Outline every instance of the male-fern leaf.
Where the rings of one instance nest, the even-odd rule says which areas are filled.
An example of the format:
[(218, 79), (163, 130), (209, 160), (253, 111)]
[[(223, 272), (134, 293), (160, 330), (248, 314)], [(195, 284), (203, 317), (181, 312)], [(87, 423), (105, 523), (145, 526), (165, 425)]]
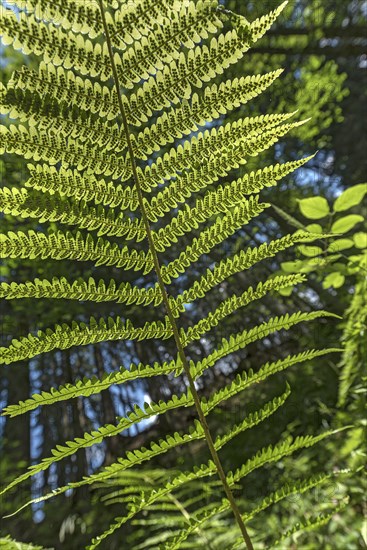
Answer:
[[(129, 453), (101, 471), (72, 482), (30, 502), (39, 502), (78, 487), (104, 481), (193, 440), (204, 440), (212, 457), (207, 463), (178, 474), (163, 485), (132, 499), (128, 513), (117, 519), (90, 544), (93, 549), (127, 521), (190, 482), (218, 474), (225, 499), (210, 509), (199, 510), (186, 529), (177, 533), (163, 548), (178, 548), (199, 528), (218, 514), (230, 510), (248, 550), (253, 548), (245, 523), (270, 504), (296, 491), (302, 492), (323, 480), (314, 479), (280, 489), (249, 512), (241, 512), (231, 490), (254, 470), (321, 441), (332, 432), (286, 440), (261, 450), (232, 472), (225, 473), (218, 452), (235, 437), (269, 418), (286, 402), (291, 388), (232, 425), (226, 433), (214, 437), (205, 418), (214, 410), (249, 387), (291, 367), (338, 350), (311, 350), (266, 363), (257, 371), (237, 373), (233, 381), (205, 397), (199, 394), (197, 380), (221, 359), (273, 333), (332, 314), (323, 311), (286, 313), (222, 339), (220, 345), (198, 361), (189, 360), (189, 347), (240, 309), (279, 290), (304, 282), (304, 275), (276, 276), (247, 287), (241, 294), (227, 295), (199, 321), (185, 328), (181, 319), (191, 303), (218, 289), (225, 280), (300, 242), (311, 242), (320, 236), (301, 231), (230, 255), (209, 266), (207, 256), (269, 207), (258, 194), (308, 161), (310, 157), (235, 175), (235, 170), (278, 142), (285, 135), (306, 121), (290, 121), (294, 113), (269, 114), (226, 121), (224, 116), (262, 93), (281, 75), (281, 71), (218, 81), (218, 77), (260, 39), (280, 14), (285, 4), (251, 23), (223, 9), (217, 0), (136, 0), (132, 2), (105, 0), (83, 3), (76, 0), (14, 0), (17, 11), (3, 7), (0, 28), (4, 43), (38, 58), (38, 69), (26, 67), (14, 72), (7, 84), (0, 86), (0, 112), (11, 120), (0, 131), (0, 151), (33, 160), (23, 186), (0, 189), (0, 208), (6, 214), (40, 222), (36, 229), (9, 231), (1, 236), (2, 259), (73, 261), (88, 265), (88, 277), (49, 276), (28, 281), (2, 281), (0, 295), (10, 301), (30, 298), (113, 303), (118, 306), (110, 318), (92, 317), (57, 324), (17, 338), (1, 350), (1, 361), (8, 365), (43, 353), (114, 340), (172, 340), (177, 358), (153, 365), (135, 364), (105, 375), (62, 384), (5, 407), (4, 414), (14, 416), (79, 397), (96, 395), (113, 385), (156, 376), (184, 375), (185, 383), (181, 395), (173, 395), (163, 401), (133, 407), (123, 417), (54, 448), (48, 456), (8, 484), (3, 493), (81, 449), (100, 443), (144, 420), (192, 406), (198, 417), (187, 433), (175, 433)], [(122, 280), (101, 278), (97, 269), (104, 266), (122, 275)], [(130, 306), (141, 307), (141, 325), (135, 326), (130, 318)], [(147, 286), (131, 282), (123, 276), (130, 270), (137, 271)]]

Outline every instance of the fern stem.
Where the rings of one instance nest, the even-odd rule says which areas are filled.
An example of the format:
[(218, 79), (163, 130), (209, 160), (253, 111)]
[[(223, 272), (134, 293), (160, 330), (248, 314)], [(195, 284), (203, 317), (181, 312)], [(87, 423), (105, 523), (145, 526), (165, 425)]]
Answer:
[(145, 210), (144, 201), (132, 145), (130, 137), (129, 127), (121, 95), (119, 80), (114, 59), (113, 50), (105, 15), (103, 4), (103, 0), (99, 0), (102, 21), (108, 49), (113, 77), (117, 94), (118, 102), (127, 141), (127, 145), (131, 163), (134, 182), (136, 187), (140, 209), (148, 240), (149, 246), (151, 251), (158, 282), (160, 288), (162, 293), (163, 300), (172, 329), (178, 352), (180, 358), (186, 375), (193, 398), (199, 419), (204, 431), (207, 444), (220, 479), (234, 515), (239, 527), (248, 550), (253, 550), (253, 546), (229, 485), (217, 452), (215, 449), (212, 437), (204, 414), (200, 404), (200, 399), (195, 387), (193, 379), (190, 372), (189, 365), (181, 340), (178, 327), (174, 316), (171, 309), (166, 288), (161, 273), (161, 269), (148, 218)]

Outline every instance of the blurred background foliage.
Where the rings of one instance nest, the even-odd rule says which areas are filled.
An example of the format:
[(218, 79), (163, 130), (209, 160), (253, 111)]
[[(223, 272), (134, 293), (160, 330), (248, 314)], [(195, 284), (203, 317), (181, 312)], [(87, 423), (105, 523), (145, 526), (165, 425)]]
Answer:
[[(201, 391), (205, 396), (226, 383), (235, 369), (240, 372), (309, 347), (345, 346), (344, 354), (321, 359), (292, 370), (247, 393), (246, 404), (239, 400), (213, 414), (211, 426), (215, 432), (226, 431), (231, 414), (240, 418), (271, 397), (282, 392), (287, 378), (293, 391), (284, 409), (265, 423), (236, 438), (221, 454), (226, 469), (233, 469), (260, 447), (278, 440), (281, 434), (318, 433), (324, 429), (350, 425), (354, 428), (313, 449), (305, 459), (302, 455), (284, 460), (271, 469), (252, 473), (244, 495), (238, 494), (244, 505), (265, 495), (274, 484), (320, 472), (365, 466), (365, 391), (363, 370), (366, 359), (366, 224), (366, 206), (364, 198), (338, 217), (355, 214), (360, 219), (341, 237), (353, 243), (345, 249), (328, 249), (333, 240), (311, 257), (301, 248), (285, 253), (222, 285), (223, 297), (280, 271), (289, 271), (292, 262), (308, 273), (308, 282), (232, 315), (225, 334), (214, 332), (190, 350), (192, 360), (214, 347), (220, 337), (230, 335), (238, 324), (252, 327), (270, 316), (298, 310), (325, 308), (343, 317), (340, 322), (321, 322), (284, 335), (278, 333), (259, 345), (253, 344), (203, 377)], [(361, 0), (291, 0), (272, 30), (234, 67), (226, 71), (226, 78), (261, 73), (284, 67), (284, 73), (269, 90), (231, 115), (235, 117), (298, 109), (297, 117), (311, 119), (280, 144), (240, 169), (244, 172), (278, 161), (287, 161), (318, 152), (307, 165), (280, 183), (277, 188), (263, 191), (263, 198), (275, 206), (233, 236), (231, 244), (236, 251), (295, 231), (295, 222), (329, 227), (329, 212), (318, 219), (308, 219), (301, 201), (316, 195), (325, 199), (331, 213), (335, 199), (344, 191), (366, 180), (366, 26), (367, 4)], [(31, 463), (39, 462), (56, 445), (113, 420), (137, 402), (164, 399), (183, 388), (183, 378), (153, 378), (112, 388), (92, 398), (81, 398), (16, 418), (0, 420), (0, 473), (4, 485)], [(133, 477), (114, 481), (113, 491), (125, 490), (125, 497), (112, 492), (111, 487), (85, 488), (27, 509), (13, 517), (1, 520), (1, 535), (51, 548), (80, 549), (109, 523), (114, 514), (119, 515), (129, 490), (134, 490)], [(2, 407), (25, 399), (35, 391), (75, 381), (84, 376), (101, 375), (138, 360), (145, 364), (168, 359), (173, 351), (157, 342), (142, 345), (138, 342), (110, 342), (93, 346), (49, 353), (27, 362), (0, 368), (0, 398)], [(340, 496), (348, 494), (351, 503), (320, 530), (292, 536), (281, 544), (281, 548), (367, 549), (366, 529), (363, 525), (365, 479), (359, 470), (352, 477), (337, 479), (306, 496), (285, 500), (269, 509), (250, 525), (251, 534), (262, 533), (257, 548), (268, 548), (274, 531), (287, 530), (290, 516), (296, 521), (306, 520), (313, 505), (333, 507)], [(135, 449), (167, 432), (182, 431), (192, 422), (191, 412), (159, 418), (63, 461), (1, 502), (2, 516), (30, 499), (79, 478), (116, 459), (129, 449)], [(98, 303), (98, 313), (90, 302), (13, 300), (1, 303), (1, 345), (6, 345), (11, 339), (59, 321), (84, 320), (94, 313), (104, 317), (113, 313), (110, 303)], [(173, 498), (107, 541), (110, 549), (154, 547), (163, 521), (174, 528), (185, 516)], [(53, 273), (77, 279), (81, 268), (76, 262), (31, 261), (3, 260), (0, 269), (1, 280), (25, 281)], [(164, 477), (164, 467), (186, 469), (207, 459), (204, 444), (198, 443), (157, 459), (139, 479), (139, 484)], [(19, 185), (27, 179), (26, 162), (6, 153), (0, 163), (1, 185)], [(273, 0), (225, 0), (225, 7), (252, 20), (279, 4)], [(216, 518), (212, 526), (215, 537), (208, 542), (208, 533), (197, 532), (189, 548), (221, 548), (221, 536), (229, 531), (226, 515)], [(10, 49), (1, 49), (1, 73), (4, 84), (17, 67), (36, 62)], [(35, 228), (37, 222), (1, 216), (1, 230)], [(179, 497), (188, 501), (187, 514), (198, 490), (204, 503), (217, 488), (214, 482)], [(198, 303), (184, 314), (184, 324), (191, 324), (206, 314), (210, 303)], [(99, 268), (100, 278), (122, 280), (116, 268)], [(230, 251), (225, 246), (212, 251), (212, 263)], [(139, 325), (139, 307), (129, 307), (128, 316)], [(9, 540), (0, 539), (0, 548), (14, 548)], [(84, 279), (88, 274), (89, 264), (82, 264)], [(135, 282), (134, 273), (128, 272), (131, 282)]]

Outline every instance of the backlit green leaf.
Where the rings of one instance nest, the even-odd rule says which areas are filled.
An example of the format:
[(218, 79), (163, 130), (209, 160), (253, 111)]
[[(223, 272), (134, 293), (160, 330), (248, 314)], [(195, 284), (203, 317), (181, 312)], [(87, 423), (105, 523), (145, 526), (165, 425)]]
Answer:
[(336, 288), (340, 288), (344, 283), (345, 280), (345, 276), (338, 272), (334, 272), (327, 275), (323, 282), (323, 287), (326, 288), (332, 287)]
[(323, 197), (317, 196), (313, 197), (299, 200), (299, 207), (301, 212), (306, 218), (311, 219), (320, 219), (328, 215), (330, 211), (327, 200)]
[(331, 228), (331, 232), (334, 233), (345, 233), (352, 229), (356, 224), (362, 221), (363, 221), (363, 217), (360, 215), (347, 215), (334, 222)]
[(347, 189), (335, 200), (334, 205), (334, 211), (338, 212), (347, 210), (359, 204), (362, 200), (367, 192), (367, 183), (355, 185)]
[(334, 253), (339, 252), (351, 248), (355, 245), (354, 244), (353, 240), (349, 239), (338, 239), (331, 243), (328, 248), (328, 251)]
[(366, 248), (367, 246), (367, 233), (360, 232), (353, 234), (353, 239), (354, 243), (357, 248)]
[(319, 255), (323, 253), (323, 249), (318, 246), (313, 246), (299, 245), (298, 250), (305, 256), (310, 257), (314, 257)]
[(323, 231), (322, 227), (320, 224), (316, 224), (310, 224), (306, 226), (306, 228), (309, 232), (314, 233), (320, 233), (320, 235)]

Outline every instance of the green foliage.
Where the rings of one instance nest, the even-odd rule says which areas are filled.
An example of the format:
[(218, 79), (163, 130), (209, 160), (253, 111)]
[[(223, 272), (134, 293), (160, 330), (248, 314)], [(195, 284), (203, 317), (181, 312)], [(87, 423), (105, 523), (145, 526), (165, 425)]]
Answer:
[(329, 207), (327, 201), (324, 197), (313, 197), (309, 198), (303, 199), (299, 201), (299, 205), (301, 212), (306, 218), (311, 219), (318, 219), (323, 218), (329, 214)]
[(315, 515), (303, 522), (298, 523), (293, 527), (286, 532), (272, 547), (277, 548), (283, 548), (283, 542), (293, 535), (295, 533), (300, 533), (305, 532), (316, 529), (324, 525), (329, 522), (334, 515), (342, 510), (347, 507), (347, 502), (343, 502), (333, 509), (333, 511), (327, 514), (323, 514)]
[(339, 406), (345, 405), (349, 391), (357, 375), (362, 376), (363, 370), (363, 363), (366, 351), (366, 346), (365, 337), (367, 322), (367, 314), (365, 305), (366, 276), (364, 272), (357, 282), (355, 289), (354, 294), (349, 307), (346, 312), (346, 321), (344, 329), (343, 339), (345, 347), (341, 363), (342, 371), (340, 382), (339, 395)]
[[(347, 189), (339, 196), (335, 200), (331, 209), (325, 197), (316, 197), (301, 199), (298, 204), (301, 212), (304, 217), (311, 220), (318, 219), (324, 219), (320, 224), (310, 224), (306, 226), (278, 209), (281, 215), (302, 231), (307, 230), (315, 234), (319, 233), (320, 246), (299, 245), (297, 249), (299, 259), (293, 262), (283, 262), (281, 266), (284, 273), (290, 273), (299, 272), (308, 273), (312, 271), (319, 273), (324, 288), (339, 288), (343, 286), (346, 277), (351, 276), (363, 279), (367, 266), (367, 232), (359, 231), (352, 234), (349, 232), (366, 220), (362, 214), (344, 214), (348, 209), (359, 207), (361, 212), (363, 207), (362, 201), (367, 191), (367, 184), (358, 184)], [(326, 232), (331, 234), (326, 236)]]
[[(142, 306), (153, 304), (156, 317), (135, 328), (127, 313), (113, 317), (65, 322), (19, 337), (1, 349), (1, 363), (8, 365), (55, 350), (63, 350), (110, 340), (172, 340), (178, 357), (163, 363), (133, 365), (99, 378), (87, 378), (39, 393), (22, 402), (8, 405), (3, 414), (13, 416), (82, 396), (94, 396), (112, 385), (159, 375), (183, 377), (186, 391), (155, 403), (134, 406), (113, 424), (109, 423), (55, 447), (39, 464), (34, 464), (3, 488), (0, 495), (83, 449), (101, 443), (143, 421), (178, 409), (195, 408), (198, 419), (187, 434), (175, 433), (132, 452), (100, 471), (24, 504), (40, 502), (73, 489), (114, 478), (117, 474), (194, 440), (205, 440), (211, 459), (189, 470), (176, 473), (162, 485), (133, 498), (124, 516), (116, 518), (102, 534), (94, 538), (89, 548), (94, 548), (138, 514), (190, 483), (218, 473), (226, 499), (196, 512), (186, 527), (173, 534), (163, 548), (178, 548), (208, 521), (231, 508), (239, 525), (232, 527), (234, 536), (242, 535), (248, 549), (252, 548), (244, 523), (271, 504), (294, 492), (302, 492), (319, 482), (313, 479), (276, 490), (249, 513), (240, 510), (231, 490), (256, 470), (318, 443), (336, 431), (281, 440), (260, 449), (232, 471), (224, 472), (218, 452), (234, 438), (269, 418), (287, 401), (291, 387), (231, 426), (226, 433), (212, 437), (206, 418), (216, 408), (253, 385), (296, 365), (339, 350), (334, 348), (310, 350), (265, 363), (259, 370), (237, 373), (232, 382), (206, 396), (200, 396), (196, 383), (207, 369), (215, 369), (219, 360), (279, 330), (288, 330), (299, 323), (336, 315), (325, 311), (285, 313), (222, 339), (212, 352), (197, 361), (190, 360), (190, 345), (223, 324), (227, 317), (258, 300), (305, 281), (303, 273), (273, 276), (226, 298), (186, 329), (183, 324), (188, 305), (218, 289), (225, 280), (297, 243), (309, 243), (329, 235), (304, 230), (222, 258), (190, 284), (184, 279), (195, 263), (200, 273), (210, 251), (221, 245), (270, 205), (260, 201), (260, 192), (304, 164), (310, 157), (253, 171), (233, 180), (233, 172), (306, 121), (287, 122), (295, 113), (269, 114), (227, 121), (222, 117), (260, 94), (281, 75), (281, 71), (210, 84), (264, 35), (286, 4), (252, 22), (224, 10), (215, 0), (208, 2), (140, 0), (126, 7), (105, 1), (87, 8), (72, 0), (61, 0), (53, 6), (41, 0), (18, 1), (19, 15), (6, 8), (0, 25), (4, 43), (39, 58), (38, 70), (22, 68), (1, 89), (1, 113), (18, 122), (4, 125), (0, 133), (1, 151), (34, 161), (28, 168), (30, 176), (22, 187), (2, 187), (0, 205), (4, 214), (39, 221), (37, 229), (11, 230), (1, 236), (3, 259), (71, 261), (85, 262), (95, 276), (75, 280), (59, 277), (1, 283), (1, 295), (9, 300), (36, 298), (80, 300)], [(124, 273), (130, 270), (156, 275), (155, 286), (147, 287), (98, 279), (98, 267), (114, 266)], [(302, 205), (302, 213), (315, 220), (330, 214), (324, 198), (317, 197)], [(360, 221), (357, 215), (339, 220), (345, 231)]]
[[(281, 264), (284, 273), (292, 273), (296, 269), (306, 273), (314, 272), (325, 290), (334, 293), (336, 289), (346, 288), (350, 296), (340, 326), (342, 330), (341, 341), (343, 348), (342, 358), (338, 365), (339, 371), (339, 383), (334, 424), (338, 425), (349, 424), (354, 426), (346, 435), (338, 455), (344, 457), (349, 467), (354, 470), (353, 480), (345, 482), (352, 501), (349, 506), (351, 516), (345, 518), (346, 525), (355, 521), (354, 536), (350, 544), (364, 544), (364, 531), (363, 518), (357, 515), (364, 505), (365, 480), (363, 470), (366, 460), (365, 431), (365, 406), (366, 378), (364, 373), (367, 350), (366, 345), (367, 310), (366, 306), (367, 242), (367, 234), (365, 224), (365, 206), (363, 200), (367, 191), (367, 184), (358, 184), (347, 189), (338, 196), (330, 208), (325, 200), (329, 213), (317, 224), (310, 224), (306, 228), (295, 219), (291, 222), (315, 233), (320, 232), (320, 246), (298, 246), (299, 259), (294, 262), (286, 262)], [(295, 533), (300, 526), (300, 532), (319, 526), (320, 517), (295, 527), (290, 533)], [(316, 219), (312, 209), (308, 212), (301, 209), (302, 214), (309, 219)], [(325, 238), (321, 234), (326, 231), (340, 234), (334, 237), (331, 235)], [(330, 514), (322, 514), (321, 519), (327, 520)], [(312, 198), (305, 201), (312, 206)], [(365, 231), (355, 231), (356, 227)], [(300, 200), (300, 208), (304, 201)], [(349, 544), (348, 538), (344, 544)]]
[(335, 221), (331, 228), (331, 232), (341, 234), (346, 233), (355, 227), (359, 222), (363, 222), (363, 217), (359, 215), (347, 215)]
[(17, 541), (13, 540), (9, 537), (4, 537), (6, 538), (0, 538), (0, 548), (4, 550), (47, 550), (42, 548), (44, 547), (39, 546), (35, 546), (31, 544), (17, 542)]
[(333, 209), (336, 212), (344, 211), (349, 209), (352, 207), (359, 205), (367, 192), (367, 184), (359, 184), (351, 187), (342, 192), (340, 196), (338, 196), (334, 203)]
[[(219, 482), (198, 480), (188, 482), (173, 493), (161, 491), (154, 504), (148, 507), (143, 518), (134, 520), (135, 531), (128, 540), (130, 547), (137, 550), (160, 544), (162, 548), (173, 548), (188, 547), (185, 543), (189, 537), (191, 547), (199, 547), (204, 544), (208, 548), (218, 550), (222, 548), (243, 548), (243, 542), (230, 527), (229, 506), (227, 501), (218, 501), (217, 490)], [(153, 488), (159, 484), (164, 485), (167, 480), (167, 472), (156, 469), (139, 472), (132, 470), (123, 475), (119, 475), (96, 485), (98, 498), (108, 506), (120, 505), (129, 510), (142, 494), (149, 499)], [(349, 473), (346, 471), (341, 473), (315, 475), (298, 481), (286, 483), (275, 492), (258, 501), (256, 507), (244, 517), (250, 522), (265, 510), (287, 500), (305, 495), (316, 488), (321, 493), (325, 485)], [(264, 540), (259, 539), (256, 544), (260, 549), (265, 547)], [(301, 525), (297, 525), (291, 532), (302, 531)]]

